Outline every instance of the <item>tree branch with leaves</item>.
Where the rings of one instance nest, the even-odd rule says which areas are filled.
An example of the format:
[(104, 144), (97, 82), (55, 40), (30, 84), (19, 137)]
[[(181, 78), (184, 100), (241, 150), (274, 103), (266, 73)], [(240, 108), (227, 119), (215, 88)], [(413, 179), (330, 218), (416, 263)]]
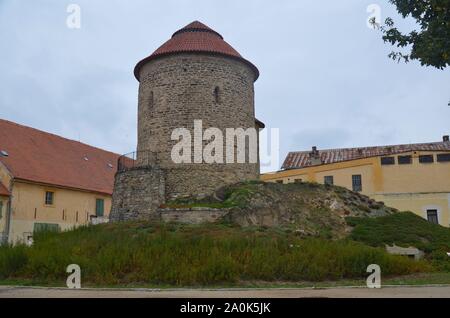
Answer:
[[(411, 16), (417, 22), (419, 29), (406, 34), (399, 31), (395, 26), (392, 18), (387, 18), (384, 25), (379, 27), (383, 34), (382, 39), (392, 45), (405, 50), (401, 51), (392, 51), (388, 56), (394, 60), (408, 62), (412, 60), (418, 60), (422, 66), (432, 66), (441, 70), (449, 66), (450, 62), (450, 0), (389, 0), (389, 2), (395, 5), (399, 14), (404, 18)], [(374, 19), (373, 22), (374, 26), (376, 26)], [(410, 51), (407, 50), (411, 47)]]

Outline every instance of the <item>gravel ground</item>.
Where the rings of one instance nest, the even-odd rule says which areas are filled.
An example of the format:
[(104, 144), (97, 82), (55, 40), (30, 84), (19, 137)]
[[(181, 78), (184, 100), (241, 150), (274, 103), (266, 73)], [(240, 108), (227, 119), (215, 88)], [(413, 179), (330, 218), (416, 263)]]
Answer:
[(330, 298), (395, 298), (399, 297), (406, 298), (450, 298), (450, 286), (398, 287), (384, 287), (380, 289), (356, 288), (335, 288), (313, 289), (208, 289), (201, 290), (197, 289), (171, 289), (167, 290), (147, 289), (85, 289), (75, 290), (59, 288), (37, 288), (0, 286), (0, 298), (306, 298), (317, 297), (321, 298), (325, 297)]

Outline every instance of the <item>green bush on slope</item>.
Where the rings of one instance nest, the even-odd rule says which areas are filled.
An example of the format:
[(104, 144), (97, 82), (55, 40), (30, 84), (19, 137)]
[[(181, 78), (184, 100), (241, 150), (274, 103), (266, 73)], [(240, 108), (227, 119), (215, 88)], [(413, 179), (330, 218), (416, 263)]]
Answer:
[(354, 227), (352, 232), (348, 238), (373, 246), (382, 246), (395, 244), (404, 247), (414, 246), (422, 250), (426, 253), (426, 258), (432, 261), (439, 269), (450, 271), (450, 257), (445, 253), (450, 252), (450, 229), (439, 225), (433, 224), (422, 218), (410, 212), (403, 212), (377, 218), (346, 218), (348, 224)]

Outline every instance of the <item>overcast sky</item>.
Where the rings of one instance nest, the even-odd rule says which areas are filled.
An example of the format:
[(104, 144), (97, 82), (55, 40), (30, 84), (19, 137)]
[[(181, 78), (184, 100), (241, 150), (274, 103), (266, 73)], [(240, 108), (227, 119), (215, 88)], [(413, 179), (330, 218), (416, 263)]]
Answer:
[[(211, 0), (118, 1), (104, 0), (68, 1), (58, 0), (0, 0), (0, 117), (118, 153), (128, 153), (136, 148), (136, 124), (138, 83), (133, 75), (133, 68), (139, 60), (151, 54), (178, 29), (195, 20), (199, 20), (222, 34), (225, 40), (259, 68), (261, 75), (256, 84), (256, 114), (268, 127), (280, 128), (280, 161), (289, 151), (307, 150), (314, 145), (320, 149), (329, 148), (437, 141), (450, 132), (450, 71), (421, 67), (418, 63), (398, 64), (386, 58), (391, 48), (381, 40), (380, 32), (367, 28), (367, 5), (375, 3), (380, 6), (382, 20), (391, 15), (405, 31), (413, 27), (412, 21), (400, 19), (388, 1), (367, 1), (355, 0), (335, 1)], [(67, 5), (77, 3), (81, 9), (81, 29), (69, 29), (66, 24)]]

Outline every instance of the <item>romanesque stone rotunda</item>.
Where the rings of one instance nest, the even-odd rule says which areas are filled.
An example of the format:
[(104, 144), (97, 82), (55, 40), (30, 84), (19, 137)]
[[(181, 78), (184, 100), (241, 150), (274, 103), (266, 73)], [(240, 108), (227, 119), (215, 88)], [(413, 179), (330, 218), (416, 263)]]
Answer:
[(200, 22), (196, 21), (175, 32), (172, 37), (152, 54), (138, 62), (134, 70), (135, 77), (139, 82), (138, 111), (138, 143), (136, 152), (120, 158), (116, 176), (111, 217), (112, 221), (131, 219), (146, 219), (152, 216), (161, 204), (169, 200), (186, 197), (202, 197), (210, 194), (222, 186), (245, 180), (259, 179), (259, 156), (257, 162), (235, 163), (207, 163), (203, 162), (175, 163), (170, 155), (177, 142), (171, 138), (173, 131), (179, 128), (185, 128), (193, 132), (195, 121), (201, 120), (203, 131), (210, 127), (218, 128), (224, 132), (228, 128), (253, 128), (262, 129), (264, 125), (255, 118), (254, 94), (254, 83), (259, 75), (259, 70), (226, 42), (220, 34)]

